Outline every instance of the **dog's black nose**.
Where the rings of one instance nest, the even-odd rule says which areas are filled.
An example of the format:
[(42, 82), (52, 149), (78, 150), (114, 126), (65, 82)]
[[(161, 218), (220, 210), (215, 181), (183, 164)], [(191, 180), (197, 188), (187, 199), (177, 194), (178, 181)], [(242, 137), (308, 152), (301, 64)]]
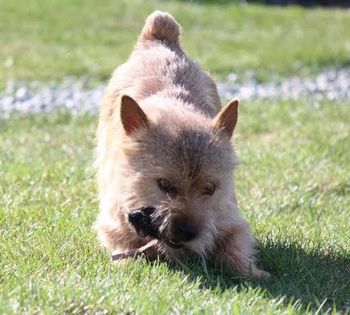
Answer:
[(178, 243), (190, 241), (196, 237), (198, 233), (197, 228), (192, 224), (188, 222), (184, 221), (175, 221), (173, 225), (172, 233), (172, 237), (174, 241)]

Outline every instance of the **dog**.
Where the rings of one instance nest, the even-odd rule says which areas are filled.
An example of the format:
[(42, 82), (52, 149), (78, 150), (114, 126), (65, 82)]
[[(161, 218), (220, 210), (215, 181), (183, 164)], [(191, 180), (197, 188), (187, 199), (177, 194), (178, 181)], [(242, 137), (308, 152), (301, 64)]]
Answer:
[(101, 103), (97, 138), (96, 163), (98, 172), (99, 202), (100, 212), (95, 225), (102, 244), (117, 254), (140, 248), (152, 240), (159, 240), (147, 255), (172, 260), (182, 260), (194, 254), (226, 264), (232, 271), (247, 277), (258, 279), (269, 274), (257, 268), (254, 242), (249, 225), (239, 211), (235, 194), (233, 174), (237, 160), (231, 141), (238, 117), (238, 100), (234, 99), (222, 108), (216, 85), (209, 75), (200, 69), (198, 65), (187, 57), (180, 43), (180, 26), (172, 16), (165, 12), (157, 11), (148, 16), (133, 51), (127, 61), (115, 70), (107, 87)]

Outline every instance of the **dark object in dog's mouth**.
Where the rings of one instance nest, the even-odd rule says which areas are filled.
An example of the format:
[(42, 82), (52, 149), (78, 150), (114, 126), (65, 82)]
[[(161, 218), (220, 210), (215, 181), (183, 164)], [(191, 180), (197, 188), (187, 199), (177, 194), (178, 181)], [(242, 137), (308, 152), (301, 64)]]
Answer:
[(154, 214), (155, 208), (153, 207), (144, 207), (135, 210), (128, 214), (128, 220), (130, 224), (134, 227), (138, 235), (142, 237), (146, 237), (148, 236), (154, 239), (157, 239), (163, 242), (170, 247), (174, 249), (179, 249), (183, 247), (183, 244), (175, 242), (171, 240), (166, 239), (160, 235), (159, 231), (159, 227), (153, 222), (152, 217), (153, 212)]
[(152, 220), (152, 215), (155, 210), (155, 208), (151, 207), (145, 207), (134, 210), (133, 212), (132, 212), (128, 214), (128, 219), (129, 223), (133, 226), (139, 236), (144, 237), (148, 236), (155, 239), (159, 239), (159, 229), (154, 223)]

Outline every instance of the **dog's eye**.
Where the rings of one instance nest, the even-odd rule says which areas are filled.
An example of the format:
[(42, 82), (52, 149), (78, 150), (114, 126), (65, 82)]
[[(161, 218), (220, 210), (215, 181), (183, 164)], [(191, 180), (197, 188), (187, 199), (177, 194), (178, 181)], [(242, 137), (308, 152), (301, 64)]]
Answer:
[(214, 193), (216, 189), (216, 185), (214, 184), (209, 183), (209, 185), (208, 183), (204, 189), (203, 194), (205, 195), (212, 196)]
[(174, 186), (166, 179), (158, 179), (157, 182), (157, 184), (160, 190), (173, 196), (175, 196), (177, 194), (177, 190), (175, 186)]

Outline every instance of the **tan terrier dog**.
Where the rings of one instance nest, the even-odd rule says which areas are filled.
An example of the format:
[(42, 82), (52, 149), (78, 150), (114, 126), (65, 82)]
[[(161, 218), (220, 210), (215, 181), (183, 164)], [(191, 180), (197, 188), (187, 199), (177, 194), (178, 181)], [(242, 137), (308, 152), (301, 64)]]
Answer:
[(253, 278), (262, 278), (266, 273), (256, 267), (254, 244), (247, 221), (240, 214), (235, 196), (233, 171), (237, 162), (231, 143), (231, 139), (237, 120), (238, 101), (234, 100), (222, 109), (216, 86), (212, 79), (187, 57), (179, 42), (180, 26), (170, 14), (156, 11), (148, 17), (134, 49), (127, 62), (116, 69), (110, 81), (101, 104), (98, 134), (97, 160), (100, 204), (100, 212), (96, 225), (102, 243), (120, 256), (125, 252), (136, 251), (151, 241), (155, 244), (143, 253), (150, 257), (162, 257), (175, 260), (185, 258), (191, 253), (214, 259), (229, 266), (231, 270)]

